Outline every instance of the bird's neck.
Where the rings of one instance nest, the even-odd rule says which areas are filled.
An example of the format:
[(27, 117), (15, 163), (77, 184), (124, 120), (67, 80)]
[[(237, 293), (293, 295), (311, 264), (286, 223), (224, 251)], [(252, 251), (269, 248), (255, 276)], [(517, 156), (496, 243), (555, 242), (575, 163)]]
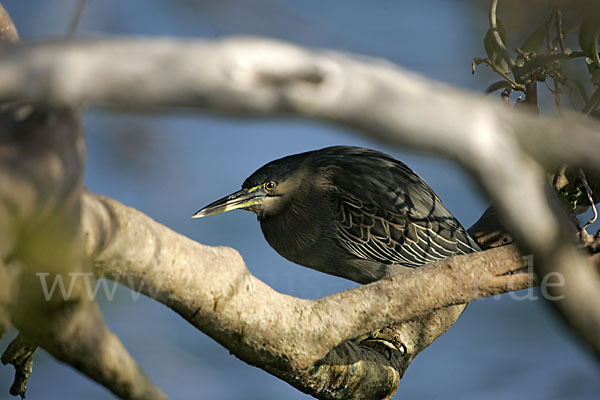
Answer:
[(322, 225), (316, 223), (317, 214), (314, 209), (301, 206), (301, 204), (315, 204), (314, 202), (306, 201), (299, 201), (295, 200), (286, 203), (278, 213), (271, 215), (264, 215), (260, 217), (261, 228), (268, 243), (281, 255), (291, 261), (303, 265), (306, 263), (306, 257), (314, 248), (322, 233), (317, 228)]

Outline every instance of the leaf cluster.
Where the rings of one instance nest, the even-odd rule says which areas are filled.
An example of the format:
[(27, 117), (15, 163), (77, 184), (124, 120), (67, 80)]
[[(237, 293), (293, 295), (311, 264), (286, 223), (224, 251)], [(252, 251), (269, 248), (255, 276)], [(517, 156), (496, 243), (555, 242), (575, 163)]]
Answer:
[[(492, 68), (502, 79), (490, 84), (486, 90), (487, 94), (504, 89), (505, 97), (512, 91), (527, 93), (527, 87), (535, 82), (544, 82), (548, 88), (555, 96), (557, 106), (560, 111), (560, 94), (567, 90), (574, 105), (573, 96), (577, 96), (582, 100), (584, 105), (580, 110), (587, 114), (597, 115), (596, 110), (600, 104), (600, 94), (596, 95), (600, 89), (600, 58), (598, 46), (600, 34), (600, 19), (592, 17), (583, 17), (571, 27), (563, 28), (563, 13), (559, 8), (549, 9), (549, 15), (539, 26), (535, 27), (519, 46), (513, 48), (512, 55), (507, 49), (507, 34), (504, 23), (499, 18), (496, 22), (496, 28), (490, 26), (484, 37), (483, 42), (487, 58), (474, 58), (472, 64), (474, 74), (476, 65), (484, 64)], [(575, 67), (569, 63), (584, 61), (594, 93), (590, 95), (585, 83), (573, 73)], [(576, 48), (567, 47), (569, 36), (573, 37), (577, 35)], [(496, 30), (499, 35), (493, 35)], [(552, 82), (552, 88), (548, 83)]]

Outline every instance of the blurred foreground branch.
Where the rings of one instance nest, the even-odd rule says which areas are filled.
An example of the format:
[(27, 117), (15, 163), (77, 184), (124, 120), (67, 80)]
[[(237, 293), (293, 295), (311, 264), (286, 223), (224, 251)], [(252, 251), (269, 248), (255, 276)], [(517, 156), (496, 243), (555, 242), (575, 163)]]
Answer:
[[(1, 356), (2, 364), (11, 363), (15, 368), (15, 378), (9, 393), (25, 397), (26, 385), (33, 368), (33, 355), (39, 345), (58, 359), (69, 364), (123, 398), (134, 399), (161, 399), (165, 396), (149, 380), (126, 351), (117, 337), (108, 329), (96, 304), (86, 297), (83, 282), (70, 279), (69, 296), (48, 295), (40, 283), (39, 274), (57, 277), (81, 274), (90, 269), (90, 263), (84, 253), (81, 226), (81, 200), (85, 150), (79, 109), (71, 107), (48, 107), (42, 104), (34, 105), (18, 101), (0, 103), (0, 338), (10, 321), (20, 332)], [(0, 42), (19, 42), (19, 35), (9, 15), (0, 4)]]
[[(23, 396), (26, 382), (32, 367), (32, 356), (37, 345), (57, 358), (102, 384), (122, 398), (137, 399), (159, 399), (164, 397), (139, 368), (118, 339), (108, 328), (95, 302), (88, 298), (84, 281), (74, 278), (91, 270), (91, 264), (84, 251), (81, 224), (81, 205), (84, 146), (79, 112), (68, 108), (49, 109), (43, 106), (33, 106), (25, 104), (4, 105), (0, 113), (0, 261), (0, 275), (6, 288), (0, 295), (0, 314), (4, 313), (20, 333), (20, 339), (13, 342), (2, 357), (2, 363), (12, 363), (17, 371), (12, 391)], [(47, 276), (51, 279), (65, 279), (70, 292), (62, 297), (59, 291), (49, 293), (40, 282), (40, 276)]]

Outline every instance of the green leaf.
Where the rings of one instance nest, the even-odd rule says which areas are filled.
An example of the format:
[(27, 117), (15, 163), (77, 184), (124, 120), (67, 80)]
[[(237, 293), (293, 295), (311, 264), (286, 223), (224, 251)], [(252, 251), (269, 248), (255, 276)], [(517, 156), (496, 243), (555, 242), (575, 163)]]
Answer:
[(525, 63), (525, 58), (521, 55), (519, 54), (516, 58), (515, 62), (517, 67), (523, 67)]
[(489, 86), (488, 87), (485, 91), (486, 95), (488, 95), (497, 90), (503, 89), (512, 88), (512, 84), (504, 80), (499, 81), (495, 82)]
[(476, 66), (482, 64), (482, 63), (486, 63), (487, 59), (484, 59), (476, 57), (472, 60), (472, 74), (475, 74)]
[(534, 52), (537, 54), (541, 54), (543, 50), (547, 32), (548, 28), (548, 21), (546, 21), (535, 30), (523, 43), (520, 48), (522, 51), (527, 53)]
[[(487, 32), (484, 39), (484, 47), (488, 56), (488, 58), (492, 63), (492, 64), (505, 73), (509, 73), (510, 71), (507, 63), (504, 59), (504, 53), (495, 40), (494, 37), (492, 28), (490, 27)], [(498, 32), (501, 39), (504, 44), (506, 43), (506, 35), (505, 30), (503, 24), (501, 20), (497, 20)]]
[(593, 18), (585, 18), (579, 32), (579, 44), (582, 50), (596, 65), (600, 67), (600, 57), (598, 53), (597, 43), (600, 35), (600, 20)]

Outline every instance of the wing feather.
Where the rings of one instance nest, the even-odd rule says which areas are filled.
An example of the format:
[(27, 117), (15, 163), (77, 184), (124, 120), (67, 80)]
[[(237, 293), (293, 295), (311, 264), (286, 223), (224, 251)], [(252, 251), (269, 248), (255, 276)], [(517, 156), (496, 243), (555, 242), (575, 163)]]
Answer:
[[(371, 260), (386, 264), (400, 264), (410, 267), (417, 267), (459, 254), (464, 254), (480, 250), (477, 245), (460, 224), (444, 206), (436, 194), (417, 174), (404, 164), (384, 154), (370, 150), (348, 147), (334, 148), (324, 163), (332, 179), (332, 201), (337, 208), (335, 224), (339, 245), (358, 258)], [(355, 173), (335, 173), (335, 168)], [(357, 176), (362, 177), (361, 181), (356, 180)]]

